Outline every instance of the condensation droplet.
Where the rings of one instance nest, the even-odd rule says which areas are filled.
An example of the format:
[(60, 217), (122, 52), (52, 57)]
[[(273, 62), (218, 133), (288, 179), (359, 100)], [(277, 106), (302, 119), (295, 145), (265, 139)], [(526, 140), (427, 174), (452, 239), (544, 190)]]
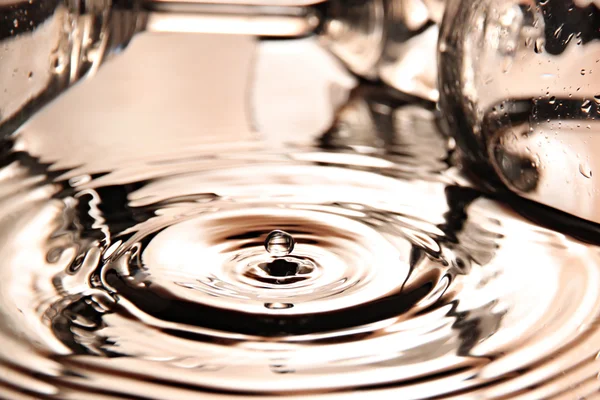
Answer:
[(265, 308), (278, 310), (283, 309), (289, 309), (293, 307), (293, 304), (287, 303), (265, 303)]
[(534, 43), (534, 52), (538, 54), (539, 54), (543, 53), (545, 44), (545, 39), (540, 37), (541, 38), (537, 38)]
[(63, 72), (66, 68), (66, 64), (63, 60), (61, 56), (57, 54), (56, 53), (51, 61), (51, 64), (53, 68), (54, 73), (58, 74), (62, 74)]
[(281, 257), (289, 255), (293, 251), (295, 244), (293, 237), (288, 233), (280, 230), (277, 230), (270, 232), (265, 241), (265, 249), (271, 254), (277, 257)]
[(554, 35), (554, 37), (558, 39), (561, 35), (563, 30), (564, 24), (562, 24), (555, 30)]
[(586, 163), (580, 163), (579, 166), (579, 172), (586, 178), (590, 179), (592, 176), (592, 172), (588, 164)]
[(591, 109), (592, 105), (591, 101), (590, 100), (586, 100), (582, 103), (581, 108), (581, 110), (586, 113), (589, 113)]
[(510, 70), (513, 64), (513, 58), (510, 56), (505, 56), (502, 63), (502, 69), (503, 73), (508, 73)]

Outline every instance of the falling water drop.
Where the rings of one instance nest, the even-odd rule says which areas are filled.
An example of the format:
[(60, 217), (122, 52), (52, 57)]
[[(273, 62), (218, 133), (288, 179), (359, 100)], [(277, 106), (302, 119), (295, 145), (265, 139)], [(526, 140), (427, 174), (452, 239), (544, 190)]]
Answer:
[(293, 251), (295, 244), (293, 237), (288, 233), (280, 230), (277, 230), (270, 232), (265, 241), (265, 247), (268, 252), (273, 255), (277, 257), (281, 257), (289, 255)]

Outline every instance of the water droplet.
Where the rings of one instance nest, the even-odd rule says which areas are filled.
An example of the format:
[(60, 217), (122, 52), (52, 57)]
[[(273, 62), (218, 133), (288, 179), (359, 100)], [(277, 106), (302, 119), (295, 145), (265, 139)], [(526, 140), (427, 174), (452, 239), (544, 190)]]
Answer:
[(555, 31), (554, 33), (554, 37), (558, 39), (561, 36), (564, 25), (565, 24), (561, 24)]
[(503, 73), (508, 73), (510, 70), (513, 64), (513, 58), (510, 56), (508, 56), (503, 59), (502, 68)]
[(14, 27), (17, 28), (19, 25), (19, 23), (17, 19), (14, 19), (13, 22)]
[(582, 103), (581, 108), (581, 110), (586, 113), (589, 113), (591, 109), (592, 105), (591, 101), (590, 100), (586, 100)]
[(53, 69), (56, 74), (60, 74), (65, 70), (66, 66), (61, 56), (57, 54), (56, 53), (51, 61), (51, 62)]
[(579, 166), (579, 172), (586, 178), (590, 179), (592, 176), (592, 172), (588, 164), (586, 163), (580, 163)]
[(535, 53), (539, 54), (543, 53), (545, 44), (545, 39), (543, 38), (537, 38), (534, 43), (534, 49)]
[(265, 303), (265, 308), (277, 310), (284, 309), (288, 309), (293, 307), (293, 304), (287, 303)]
[(549, 102), (551, 104), (555, 104), (556, 100), (556, 98), (557, 97), (554, 96), (550, 97)]
[(275, 364), (270, 366), (272, 372), (279, 374), (287, 374), (296, 372), (294, 369), (290, 368), (285, 365), (281, 364)]
[(582, 76), (584, 76), (586, 72), (585, 69), (581, 69), (580, 73), (581, 73)]
[(270, 232), (265, 241), (265, 249), (271, 254), (277, 257), (282, 257), (288, 255), (293, 251), (295, 244), (293, 237), (288, 233), (280, 230), (277, 230)]

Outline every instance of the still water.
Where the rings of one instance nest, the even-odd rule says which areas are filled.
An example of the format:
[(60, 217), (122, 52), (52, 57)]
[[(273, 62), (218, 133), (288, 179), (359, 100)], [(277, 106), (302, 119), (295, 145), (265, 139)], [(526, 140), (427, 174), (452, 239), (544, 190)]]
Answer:
[[(19, 135), (2, 147), (0, 179), (0, 397), (11, 399), (260, 399), (280, 396), (307, 399), (592, 399), (598, 396), (599, 383), (600, 248), (526, 220), (503, 202), (477, 190), (455, 167), (454, 144), (438, 132), (434, 110), (391, 98), (385, 91), (367, 87), (356, 91), (336, 116), (334, 126), (307, 143), (272, 146), (257, 138), (216, 143), (146, 157), (131, 149), (127, 162), (105, 163), (101, 172), (81, 173), (82, 167), (56, 158), (50, 163), (29, 151), (27, 140)], [(64, 151), (65, 158), (87, 150)]]

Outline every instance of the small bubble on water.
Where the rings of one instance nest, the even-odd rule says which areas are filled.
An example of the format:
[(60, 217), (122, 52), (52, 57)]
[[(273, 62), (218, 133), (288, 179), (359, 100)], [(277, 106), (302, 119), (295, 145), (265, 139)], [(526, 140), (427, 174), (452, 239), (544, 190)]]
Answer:
[(293, 251), (295, 244), (293, 237), (289, 233), (279, 230), (274, 231), (270, 232), (265, 241), (265, 249), (271, 254), (277, 257), (281, 257), (289, 255)]

